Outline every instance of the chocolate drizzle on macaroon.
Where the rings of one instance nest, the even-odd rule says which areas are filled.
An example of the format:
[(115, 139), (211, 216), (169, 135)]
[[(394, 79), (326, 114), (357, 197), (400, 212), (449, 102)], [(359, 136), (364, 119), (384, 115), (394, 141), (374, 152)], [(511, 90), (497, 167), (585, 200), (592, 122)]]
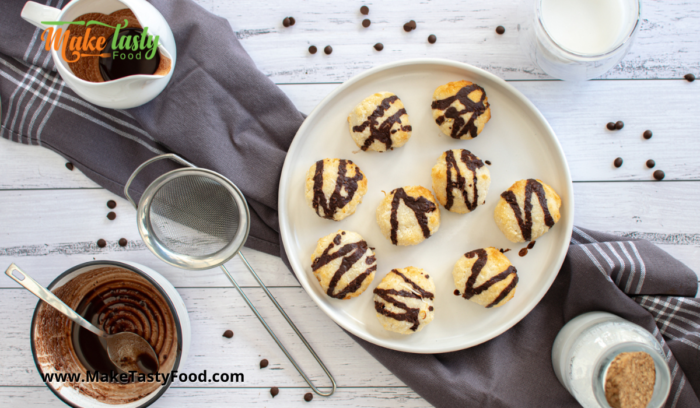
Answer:
[(502, 193), (501, 196), (511, 207), (517, 220), (519, 226), (524, 240), (527, 241), (531, 240), (533, 221), (532, 220), (532, 212), (533, 206), (531, 201), (533, 192), (537, 197), (540, 205), (543, 211), (544, 217), (544, 224), (550, 228), (556, 223), (549, 211), (545, 192), (541, 183), (534, 179), (528, 179), (525, 188), (525, 198), (523, 211), (522, 212), (515, 195), (512, 191), (508, 190)]
[(509, 285), (503, 289), (496, 299), (485, 307), (490, 308), (496, 305), (504, 299), (516, 286), (518, 282), (517, 270), (512, 265), (502, 272), (492, 277), (478, 287), (474, 287), (475, 282), (485, 265), (488, 259), (488, 255), (485, 249), (478, 249), (465, 254), (465, 258), (471, 258), (478, 257), (472, 266), (471, 270), (471, 274), (466, 282), (466, 286), (461, 297), (468, 299), (485, 291), (495, 284), (506, 279), (509, 275), (514, 274), (513, 278)]
[[(443, 115), (435, 119), (439, 126), (447, 119), (453, 119), (454, 121), (450, 136), (456, 140), (469, 133), (472, 138), (476, 138), (478, 130), (475, 124), (476, 119), (483, 114), (489, 106), (486, 100), (486, 94), (483, 88), (475, 84), (471, 84), (460, 89), (456, 95), (440, 100), (432, 101), (432, 109), (437, 109), (443, 111)], [(477, 90), (481, 92), (481, 98), (477, 103), (468, 98), (469, 94)], [(464, 106), (464, 110), (459, 110), (451, 105), (456, 101), (458, 101)], [(472, 113), (469, 119), (465, 122), (461, 115)]]
[(376, 257), (373, 255), (367, 257), (365, 263), (370, 266), (362, 273), (356, 277), (343, 289), (337, 293), (334, 293), (335, 289), (343, 275), (356, 263), (362, 258), (369, 248), (367, 244), (364, 240), (357, 242), (344, 245), (330, 255), (329, 251), (341, 244), (341, 234), (337, 234), (329, 245), (320, 256), (313, 260), (312, 265), (312, 270), (315, 271), (336, 259), (343, 257), (342, 262), (330, 281), (327, 291), (327, 295), (339, 299), (344, 299), (346, 295), (357, 291), (368, 276), (377, 269), (376, 261)]
[(405, 126), (401, 125), (400, 117), (408, 113), (402, 108), (379, 124), (377, 120), (384, 116), (385, 112), (389, 110), (392, 104), (399, 99), (395, 94), (383, 99), (381, 103), (377, 106), (372, 114), (362, 124), (353, 127), (353, 131), (359, 133), (363, 132), (368, 126), (370, 130), (370, 135), (365, 141), (361, 149), (366, 152), (375, 140), (385, 144), (387, 151), (392, 147), (391, 135), (397, 132), (397, 128), (392, 130), (394, 123), (399, 123), (401, 131), (412, 131), (411, 125)]
[[(316, 167), (313, 179), (313, 190), (314, 194), (312, 204), (314, 209), (318, 215), (324, 218), (332, 220), (336, 211), (344, 207), (353, 199), (354, 195), (358, 188), (358, 184), (364, 177), (359, 168), (355, 167), (355, 177), (347, 177), (347, 164), (354, 164), (349, 160), (340, 159), (338, 167), (338, 173), (334, 190), (329, 200), (327, 200), (323, 191), (323, 182), (324, 160), (320, 160), (316, 163)], [(319, 207), (323, 209), (323, 216), (320, 212)], [(345, 190), (345, 197), (340, 193)]]
[(433, 202), (422, 196), (415, 198), (408, 195), (403, 188), (397, 188), (392, 193), (394, 194), (392, 202), (390, 222), (391, 226), (391, 240), (394, 245), (398, 245), (397, 234), (399, 226), (398, 217), (398, 208), (401, 201), (414, 212), (416, 218), (425, 238), (429, 238), (431, 234), (428, 224), (427, 214), (436, 210), (437, 208)]
[(385, 289), (375, 288), (374, 293), (382, 299), (396, 307), (404, 310), (404, 313), (397, 313), (387, 310), (384, 303), (375, 301), (375, 309), (378, 313), (399, 321), (406, 321), (412, 324), (411, 330), (416, 331), (419, 326), (419, 308), (411, 308), (404, 303), (396, 299), (394, 296), (399, 296), (408, 298), (423, 299), (434, 299), (434, 294), (425, 290), (399, 271), (395, 269), (390, 272), (399, 276), (413, 288), (409, 291), (407, 290)]
[[(446, 176), (447, 180), (446, 194), (447, 198), (445, 208), (450, 210), (454, 203), (454, 194), (453, 189), (457, 189), (462, 193), (465, 204), (469, 211), (473, 211), (478, 205), (478, 200), (477, 177), (476, 170), (484, 166), (484, 163), (477, 157), (467, 150), (461, 149), (461, 160), (465, 165), (473, 174), (472, 186), (473, 196), (473, 201), (470, 201), (466, 188), (466, 179), (461, 173), (452, 149), (446, 152), (446, 162), (447, 172)], [(452, 180), (452, 173), (453, 169), (456, 173), (456, 182)]]

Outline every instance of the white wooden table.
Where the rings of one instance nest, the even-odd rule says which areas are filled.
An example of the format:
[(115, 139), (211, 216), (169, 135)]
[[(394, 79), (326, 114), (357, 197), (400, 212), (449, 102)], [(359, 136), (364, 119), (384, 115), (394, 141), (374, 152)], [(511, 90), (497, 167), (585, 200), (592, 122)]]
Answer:
[[(479, 66), (508, 80), (534, 102), (554, 128), (566, 152), (572, 174), (576, 198), (575, 221), (578, 226), (649, 239), (700, 272), (700, 81), (689, 83), (681, 78), (689, 71), (700, 77), (700, 2), (687, 0), (643, 0), (643, 21), (635, 43), (625, 60), (600, 80), (574, 84), (550, 80), (519, 51), (517, 0), (344, 2), (266, 0), (197, 0), (203, 7), (229, 20), (240, 41), (260, 68), (283, 89), (301, 111), (307, 112), (340, 83), (368, 68), (399, 59), (421, 57), (449, 58)], [(154, 406), (200, 407), (205, 406), (307, 406), (302, 397), (309, 389), (218, 269), (191, 275), (158, 261), (140, 242), (132, 208), (76, 171), (67, 171), (64, 159), (46, 149), (0, 140), (0, 269), (15, 261), (45, 285), (67, 268), (94, 259), (130, 260), (160, 271), (178, 288), (188, 307), (192, 324), (192, 347), (183, 372), (244, 372), (245, 382), (222, 387), (176, 382)], [(366, 406), (417, 407), (430, 406), (354, 342), (317, 308), (278, 258), (249, 250), (243, 251), (333, 372), (340, 388), (330, 399), (315, 398), (312, 403), (328, 406)], [(41, 382), (32, 360), (28, 339), (30, 322), (36, 299), (9, 279), (0, 279), (0, 407), (56, 406), (60, 403)], [(227, 266), (314, 380), (326, 385), (323, 374), (236, 258)], [(667, 175), (663, 182), (654, 181), (644, 162), (652, 158)], [(364, 3), (370, 7), (371, 28), (362, 28), (359, 9)], [(116, 221), (106, 219), (108, 199), (117, 199)], [(625, 123), (623, 131), (607, 132), (605, 123), (619, 120)], [(402, 25), (413, 18), (418, 24), (417, 30), (405, 34)], [(285, 16), (295, 16), (296, 25), (286, 29), (281, 24)], [(652, 140), (644, 140), (641, 133), (648, 128), (655, 132)], [(108, 240), (108, 247), (100, 250), (95, 243), (100, 237)], [(272, 385), (281, 389), (274, 401), (268, 392)], [(611, 163), (620, 155), (625, 164), (617, 170)], [(226, 328), (236, 333), (232, 340), (221, 337)], [(116, 242), (124, 236), (131, 244), (121, 249)], [(263, 357), (271, 362), (263, 371), (257, 365)], [(385, 44), (382, 53), (371, 48), (377, 41)], [(494, 33), (498, 24), (507, 28), (504, 36)], [(313, 43), (320, 51), (311, 56), (306, 49)], [(437, 35), (437, 44), (427, 44), (429, 33)], [(326, 45), (334, 47), (331, 56), (321, 52)]]

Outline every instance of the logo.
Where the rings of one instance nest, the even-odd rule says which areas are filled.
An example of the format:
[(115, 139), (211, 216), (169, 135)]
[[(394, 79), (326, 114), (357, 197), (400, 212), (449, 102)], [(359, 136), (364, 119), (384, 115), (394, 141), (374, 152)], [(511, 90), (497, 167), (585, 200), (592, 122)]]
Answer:
[[(150, 60), (155, 57), (158, 48), (159, 36), (148, 35), (148, 28), (144, 27), (139, 35), (120, 35), (120, 31), (128, 27), (128, 20), (124, 18), (124, 24), (119, 24), (112, 26), (96, 20), (67, 22), (63, 21), (41, 21), (42, 24), (50, 26), (41, 33), (41, 40), (45, 42), (45, 48), (48, 52), (52, 48), (57, 51), (61, 49), (61, 56), (66, 62), (71, 63), (77, 62), (81, 57), (99, 57), (104, 58), (138, 60), (143, 59)], [(105, 37), (91, 36), (91, 25), (102, 26), (115, 29), (110, 45)], [(87, 28), (82, 36), (71, 36), (70, 28), (58, 28), (52, 26), (61, 26), (66, 24), (83, 26)], [(111, 53), (102, 53), (109, 44), (111, 48)]]

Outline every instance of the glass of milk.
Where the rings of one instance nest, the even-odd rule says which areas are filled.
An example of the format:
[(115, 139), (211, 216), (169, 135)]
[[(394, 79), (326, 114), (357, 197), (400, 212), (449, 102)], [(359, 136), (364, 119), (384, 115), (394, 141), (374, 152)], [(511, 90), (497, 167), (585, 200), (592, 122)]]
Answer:
[(605, 396), (605, 383), (607, 370), (611, 363), (621, 352), (645, 352), (652, 357), (656, 371), (656, 379), (651, 400), (647, 408), (662, 408), (670, 392), (671, 376), (662, 346), (651, 333), (642, 327), (609, 313), (603, 312), (589, 312), (576, 317), (567, 323), (558, 334), (553, 345), (552, 354), (553, 369), (560, 382), (576, 399), (585, 408), (610, 408)]
[(546, 73), (556, 78), (567, 80), (588, 80), (602, 75), (620, 62), (629, 49), (640, 24), (641, 0), (534, 0), (534, 4), (528, 0), (525, 12), (526, 20), (521, 26), (521, 44), (533, 61)]

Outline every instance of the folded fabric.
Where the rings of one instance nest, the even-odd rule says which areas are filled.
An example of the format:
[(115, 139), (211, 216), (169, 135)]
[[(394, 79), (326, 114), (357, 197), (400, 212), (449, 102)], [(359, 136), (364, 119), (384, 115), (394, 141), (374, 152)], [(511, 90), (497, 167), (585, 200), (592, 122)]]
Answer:
[[(161, 95), (146, 105), (125, 112), (99, 108), (84, 101), (65, 86), (38, 38), (40, 31), (18, 17), (26, 0), (4, 0), (0, 7), (0, 37), (13, 40), (0, 42), (0, 96), (2, 103), (0, 136), (14, 141), (45, 146), (63, 155), (93, 180), (116, 194), (123, 195), (123, 185), (136, 166), (159, 153), (173, 152), (198, 165), (218, 171), (238, 185), (249, 200), (253, 221), (247, 246), (285, 258), (278, 233), (277, 202), (278, 183), (285, 154), (304, 117), (272, 82), (256, 69), (226, 21), (207, 12), (189, 0), (152, 0), (172, 27), (179, 52), (172, 81)], [(666, 407), (700, 407), (700, 369), (700, 303), (694, 297), (697, 291), (697, 276), (688, 268), (647, 241), (629, 240), (576, 228), (565, 263), (550, 290), (534, 310), (512, 329), (485, 344), (453, 353), (426, 355), (401, 353), (356, 340), (403, 381), (436, 406), (523, 407), (573, 407), (579, 405), (558, 382), (551, 367), (551, 347), (557, 332), (568, 320), (587, 311), (606, 310), (647, 328), (663, 344), (674, 380)], [(150, 181), (176, 165), (159, 161), (138, 178), (134, 188), (136, 198)], [(46, 0), (47, 5), (61, 8), (66, 0)]]

